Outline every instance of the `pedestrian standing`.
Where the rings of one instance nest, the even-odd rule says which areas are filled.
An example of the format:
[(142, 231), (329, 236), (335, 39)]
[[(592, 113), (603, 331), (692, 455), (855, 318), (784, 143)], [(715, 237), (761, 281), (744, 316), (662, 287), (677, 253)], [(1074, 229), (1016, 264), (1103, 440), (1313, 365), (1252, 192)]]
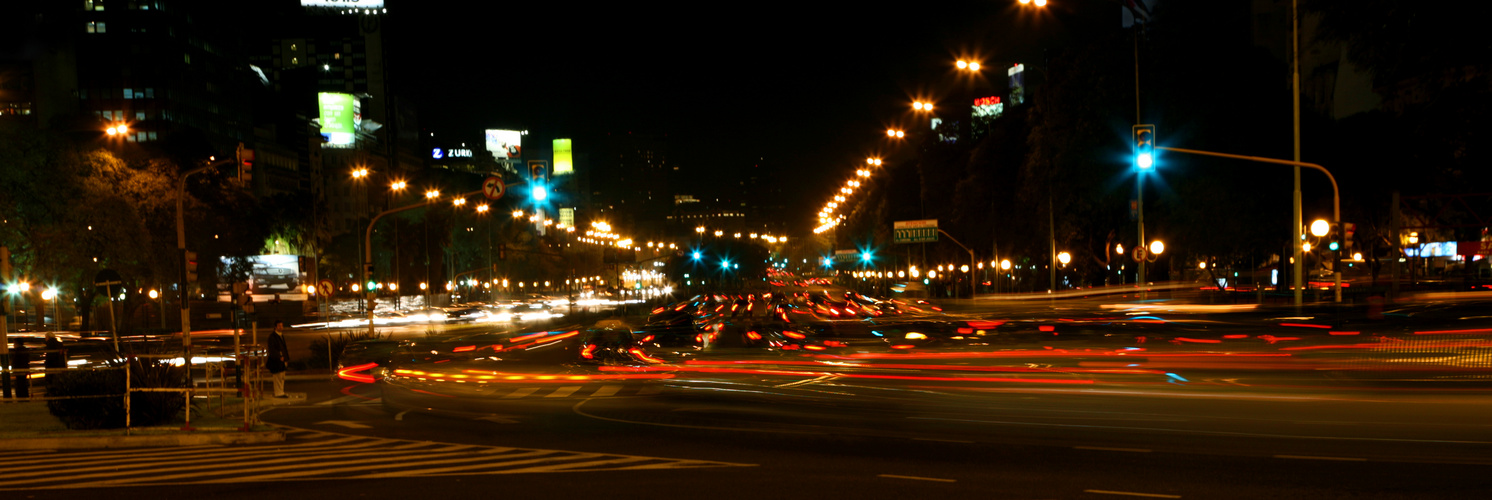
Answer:
[(48, 383), (48, 389), (50, 392), (52, 374), (57, 373), (52, 370), (63, 370), (67, 368), (67, 355), (66, 350), (62, 342), (58, 339), (54, 333), (48, 333), (45, 342), (46, 349), (44, 366), (47, 370), (45, 379)]
[(287, 398), (284, 388), (289, 354), (287, 345), (282, 334), (285, 322), (276, 320), (273, 331), (268, 338), (268, 348), (266, 366), (272, 375), (274, 398)]
[(15, 394), (16, 398), (30, 398), (29, 389), (30, 385), (29, 380), (31, 359), (29, 351), (21, 339), (14, 340), (14, 347), (11, 352), (11, 367), (15, 373)]

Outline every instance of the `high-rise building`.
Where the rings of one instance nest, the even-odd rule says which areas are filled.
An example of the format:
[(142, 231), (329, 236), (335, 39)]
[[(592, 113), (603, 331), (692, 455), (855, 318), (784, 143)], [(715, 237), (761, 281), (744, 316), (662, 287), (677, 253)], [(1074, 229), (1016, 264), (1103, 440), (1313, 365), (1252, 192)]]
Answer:
[(144, 0), (78, 0), (74, 1), (26, 2), (12, 7), (6, 30), (21, 43), (0, 45), (0, 57), (16, 76), (30, 79), (29, 101), (3, 104), (18, 114), (31, 114), (41, 127), (67, 132), (101, 134), (112, 125), (126, 124), (128, 131), (119, 138), (129, 143), (174, 139), (210, 153), (232, 152), (239, 142), (252, 136), (250, 90), (260, 82), (239, 51), (234, 23), (217, 22), (228, 14), (217, 3)]

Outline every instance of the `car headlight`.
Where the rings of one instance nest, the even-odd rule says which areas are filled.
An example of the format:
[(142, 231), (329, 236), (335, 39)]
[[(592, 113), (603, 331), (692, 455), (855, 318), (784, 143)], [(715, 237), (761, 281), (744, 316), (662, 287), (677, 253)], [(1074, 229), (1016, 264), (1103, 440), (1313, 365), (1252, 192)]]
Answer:
[(910, 332), (905, 335), (905, 339), (910, 340), (924, 340), (927, 338), (924, 334), (917, 332)]

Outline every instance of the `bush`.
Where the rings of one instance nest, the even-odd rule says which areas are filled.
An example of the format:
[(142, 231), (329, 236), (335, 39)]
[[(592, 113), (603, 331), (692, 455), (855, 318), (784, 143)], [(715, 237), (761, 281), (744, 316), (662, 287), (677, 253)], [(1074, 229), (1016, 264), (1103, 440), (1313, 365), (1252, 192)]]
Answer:
[(351, 343), (364, 340), (388, 338), (389, 333), (379, 333), (369, 334), (364, 331), (349, 331), (314, 339), (309, 346), (311, 353), (310, 358), (306, 360), (305, 365), (312, 369), (328, 369), (332, 367), (327, 365), (328, 359), (328, 344), (330, 343), (331, 354), (330, 361), (333, 367), (337, 363), (345, 347)]
[[(98, 396), (85, 398), (53, 400), (48, 401), (48, 410), (70, 429), (120, 428), (125, 426), (124, 407), (122, 395), (125, 391), (124, 370), (116, 369), (123, 364), (116, 361), (110, 369), (80, 369), (50, 374), (47, 381), (48, 396), (59, 397)], [(146, 393), (136, 392), (130, 395), (131, 426), (153, 426), (170, 422), (180, 414), (185, 404), (183, 395), (173, 392)], [(137, 359), (130, 359), (130, 386), (137, 388), (156, 388), (183, 387), (185, 374), (182, 367), (172, 366), (162, 361)]]

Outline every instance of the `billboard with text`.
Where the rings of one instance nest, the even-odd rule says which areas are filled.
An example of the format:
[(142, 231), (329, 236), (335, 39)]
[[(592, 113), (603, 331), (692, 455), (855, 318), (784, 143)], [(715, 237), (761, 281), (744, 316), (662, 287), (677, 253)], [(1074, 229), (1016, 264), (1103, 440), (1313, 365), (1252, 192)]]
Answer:
[(522, 157), (521, 152), (522, 132), (514, 130), (490, 129), (485, 131), (485, 148), (492, 153), (494, 159), (501, 160), (507, 159), (516, 160)]
[(326, 147), (339, 148), (351, 148), (355, 141), (357, 123), (361, 121), (358, 115), (360, 111), (358, 100), (352, 94), (322, 92), (318, 94), (320, 132), (326, 142)]

